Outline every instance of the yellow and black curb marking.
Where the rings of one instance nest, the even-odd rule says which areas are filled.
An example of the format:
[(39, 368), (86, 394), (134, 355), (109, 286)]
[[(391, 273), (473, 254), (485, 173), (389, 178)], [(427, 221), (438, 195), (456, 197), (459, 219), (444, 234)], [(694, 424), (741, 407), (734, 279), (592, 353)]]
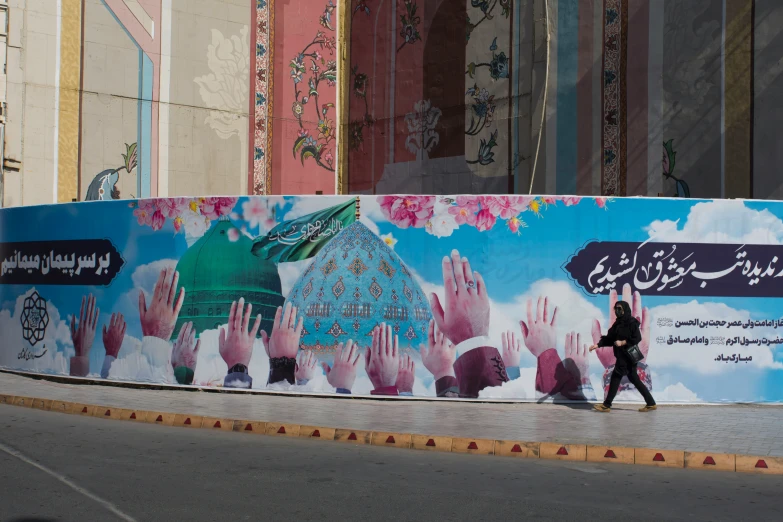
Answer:
[(783, 457), (759, 456), (645, 448), (505, 440), (451, 437), (380, 431), (372, 431), (249, 420), (208, 417), (193, 415), (109, 407), (105, 406), (0, 394), (1, 404), (107, 419), (147, 423), (186, 428), (236, 432), (257, 435), (306, 438), (429, 451), (467, 453), (522, 458), (535, 458), (581, 462), (633, 464), (666, 467), (783, 475)]

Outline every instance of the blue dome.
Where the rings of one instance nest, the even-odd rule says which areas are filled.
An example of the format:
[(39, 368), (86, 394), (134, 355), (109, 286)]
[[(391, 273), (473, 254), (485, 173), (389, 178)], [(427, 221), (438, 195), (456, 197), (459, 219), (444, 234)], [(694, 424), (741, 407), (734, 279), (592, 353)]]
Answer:
[(372, 330), (382, 322), (389, 324), (398, 335), (401, 349), (407, 347), (415, 349), (426, 340), (431, 311), (426, 296), (398, 255), (363, 224), (355, 222), (330, 240), (299, 278), (289, 293), (288, 301), (304, 315), (304, 328), (300, 348), (326, 355), (333, 352), (337, 344), (351, 339), (363, 348), (370, 345)]

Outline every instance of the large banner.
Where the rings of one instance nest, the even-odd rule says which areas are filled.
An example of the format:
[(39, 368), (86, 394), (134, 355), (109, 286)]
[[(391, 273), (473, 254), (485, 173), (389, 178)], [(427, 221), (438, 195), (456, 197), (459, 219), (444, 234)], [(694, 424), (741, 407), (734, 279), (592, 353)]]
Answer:
[[(504, 196), (389, 196), (186, 198), (77, 203), (0, 210), (0, 366), (8, 369), (94, 379), (308, 393), (529, 400), (603, 400), (616, 362), (612, 347), (588, 352), (612, 324), (615, 301), (626, 300), (641, 326), (639, 376), (659, 402), (783, 402), (783, 202)], [(617, 401), (641, 401), (640, 395), (625, 378)]]

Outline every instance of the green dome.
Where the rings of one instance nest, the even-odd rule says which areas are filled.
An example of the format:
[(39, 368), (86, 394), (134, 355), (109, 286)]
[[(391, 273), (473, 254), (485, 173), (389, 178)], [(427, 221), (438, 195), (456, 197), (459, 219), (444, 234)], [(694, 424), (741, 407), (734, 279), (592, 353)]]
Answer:
[(228, 322), (228, 316), (232, 302), (242, 297), (253, 306), (252, 315), (262, 314), (262, 328), (270, 333), (277, 307), (284, 303), (277, 266), (273, 263), (254, 256), (251, 252), (252, 240), (240, 232), (238, 240), (232, 242), (229, 238), (229, 231), (236, 227), (226, 218), (222, 218), (183, 254), (177, 265), (179, 276), (179, 287), (185, 287), (185, 300), (172, 336), (175, 340), (184, 322), (192, 321), (197, 334), (206, 330), (215, 329)]

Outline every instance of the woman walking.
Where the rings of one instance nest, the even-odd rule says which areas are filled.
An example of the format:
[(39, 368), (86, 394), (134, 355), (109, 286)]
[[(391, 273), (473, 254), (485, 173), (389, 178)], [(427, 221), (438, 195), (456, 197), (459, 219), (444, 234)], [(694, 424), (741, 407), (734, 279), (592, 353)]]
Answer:
[(616, 320), (605, 337), (604, 335), (597, 344), (590, 347), (591, 352), (601, 347), (613, 346), (613, 350), (616, 362), (610, 381), (608, 393), (603, 403), (593, 406), (597, 410), (603, 412), (609, 412), (623, 377), (627, 375), (629, 380), (641, 394), (647, 405), (638, 411), (645, 412), (655, 410), (657, 406), (652, 396), (637, 374), (637, 363), (628, 352), (628, 348), (636, 346), (642, 339), (639, 321), (633, 317), (630, 307), (626, 301), (618, 301), (615, 305)]

